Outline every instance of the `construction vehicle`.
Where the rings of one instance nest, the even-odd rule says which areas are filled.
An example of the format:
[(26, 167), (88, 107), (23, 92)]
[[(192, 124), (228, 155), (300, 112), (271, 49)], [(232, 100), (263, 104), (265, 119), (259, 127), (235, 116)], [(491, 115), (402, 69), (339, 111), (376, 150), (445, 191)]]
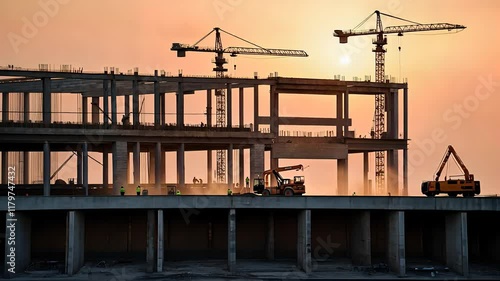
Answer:
[[(387, 34), (397, 34), (397, 36), (403, 36), (404, 33), (414, 32), (433, 31), (445, 30), (448, 31), (465, 29), (466, 27), (458, 24), (440, 23), (423, 24), (411, 21), (380, 12), (376, 10), (353, 29), (347, 30), (334, 30), (334, 37), (338, 37), (341, 44), (348, 43), (348, 38), (354, 36), (377, 35), (373, 41), (374, 47), (373, 51), (375, 54), (375, 82), (384, 83), (388, 80), (385, 76), (385, 54), (387, 50), (383, 47), (387, 44)], [(377, 139), (382, 139), (386, 129), (385, 122), (385, 116), (386, 112), (385, 103), (385, 93), (375, 95), (374, 126), (371, 131), (372, 138)], [(375, 151), (375, 169), (376, 189), (378, 194), (386, 194), (385, 175), (385, 151)], [(383, 27), (381, 15), (410, 23), (405, 25)], [(364, 30), (358, 29), (366, 23), (374, 14), (376, 17), (376, 27)], [(401, 51), (401, 47), (398, 47), (399, 51)]]
[[(294, 176), (293, 179), (287, 179), (283, 178), (279, 172), (286, 171), (294, 170), (299, 171), (304, 169), (303, 165), (299, 164), (299, 165), (281, 167), (264, 171), (262, 179), (261, 177), (254, 179), (254, 193), (259, 194), (263, 196), (276, 195), (292, 196), (297, 195), (301, 195), (305, 193), (305, 180), (304, 176)], [(277, 186), (270, 186), (271, 174), (276, 178)]]
[[(265, 48), (251, 42), (217, 27), (214, 29), (192, 45), (188, 44), (174, 43), (172, 45), (171, 50), (177, 52), (177, 57), (185, 57), (187, 52), (206, 52), (215, 53), (216, 55), (212, 62), (216, 65), (213, 69), (216, 73), (216, 77), (221, 78), (225, 76), (224, 74), (229, 69), (225, 68), (227, 61), (224, 57), (225, 53), (230, 54), (231, 58), (240, 55), (278, 56), (285, 57), (308, 57), (308, 55), (304, 50), (278, 49)], [(215, 93), (216, 99), (216, 127), (225, 127), (229, 124), (226, 121), (226, 103), (227, 101), (225, 89), (216, 89)], [(222, 183), (226, 182), (226, 149), (217, 150), (216, 154), (217, 158), (216, 163), (216, 178), (217, 182)], [(224, 48), (222, 42), (221, 32), (246, 43), (255, 47), (230, 47)], [(215, 47), (206, 47), (197, 45), (215, 31)], [(211, 106), (207, 110), (207, 119), (210, 115)]]
[[(449, 145), (436, 173), (435, 181), (427, 181), (422, 183), (421, 188), (422, 193), (430, 197), (443, 193), (447, 194), (451, 197), (455, 197), (460, 194), (464, 197), (473, 197), (480, 194), (480, 182), (474, 180), (474, 175), (469, 173), (469, 171), (460, 158), (453, 147)], [(442, 172), (449, 159), (450, 155), (453, 155), (457, 163), (464, 173), (464, 179), (451, 179), (451, 177), (442, 181), (439, 180)]]

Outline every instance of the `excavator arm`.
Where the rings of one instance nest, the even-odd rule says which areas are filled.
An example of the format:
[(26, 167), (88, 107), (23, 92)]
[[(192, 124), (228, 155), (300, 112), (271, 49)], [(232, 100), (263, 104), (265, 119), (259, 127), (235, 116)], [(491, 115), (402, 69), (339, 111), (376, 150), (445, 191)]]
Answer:
[(446, 164), (449, 159), (450, 155), (453, 155), (464, 173), (466, 181), (467, 180), (473, 180), (473, 175), (470, 174), (467, 168), (455, 150), (451, 145), (449, 145), (446, 152), (444, 157), (437, 171), (435, 181), (439, 181), (440, 176)]

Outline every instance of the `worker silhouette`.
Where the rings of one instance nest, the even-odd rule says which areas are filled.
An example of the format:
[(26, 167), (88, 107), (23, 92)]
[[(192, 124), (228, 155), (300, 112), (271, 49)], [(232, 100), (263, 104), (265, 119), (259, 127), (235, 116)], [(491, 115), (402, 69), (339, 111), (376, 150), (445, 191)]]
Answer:
[(125, 188), (122, 186), (121, 185), (120, 192), (121, 196), (124, 196), (125, 194)]
[(136, 189), (137, 196), (140, 196), (141, 190), (141, 188), (139, 184)]
[(249, 188), (249, 177), (247, 176), (245, 180), (246, 184), (246, 188)]

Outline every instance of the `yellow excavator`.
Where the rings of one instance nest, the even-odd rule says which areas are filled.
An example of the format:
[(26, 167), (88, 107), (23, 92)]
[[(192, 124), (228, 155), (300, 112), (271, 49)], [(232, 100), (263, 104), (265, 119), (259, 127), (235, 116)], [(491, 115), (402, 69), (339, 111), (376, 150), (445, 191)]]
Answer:
[[(464, 197), (473, 197), (480, 194), (480, 182), (474, 180), (474, 175), (470, 173), (458, 155), (453, 147), (449, 145), (439, 167), (434, 181), (427, 181), (422, 183), (421, 188), (422, 193), (428, 197), (432, 197), (441, 193), (447, 194), (451, 197), (455, 197), (460, 194)], [(450, 155), (453, 155), (464, 174), (464, 179), (451, 179), (451, 178), (440, 181), (439, 179), (446, 164), (449, 159)]]
[[(299, 164), (300, 165), (287, 166), (269, 170), (264, 171), (262, 178), (260, 177), (254, 179), (254, 184), (253, 188), (255, 193), (263, 196), (276, 195), (292, 196), (297, 195), (301, 195), (305, 193), (305, 180), (304, 176), (296, 176), (292, 179), (287, 179), (283, 178), (279, 172), (286, 171), (294, 170), (299, 171), (304, 169), (303, 165)], [(277, 186), (271, 187), (270, 184), (270, 178), (273, 174), (277, 182)]]

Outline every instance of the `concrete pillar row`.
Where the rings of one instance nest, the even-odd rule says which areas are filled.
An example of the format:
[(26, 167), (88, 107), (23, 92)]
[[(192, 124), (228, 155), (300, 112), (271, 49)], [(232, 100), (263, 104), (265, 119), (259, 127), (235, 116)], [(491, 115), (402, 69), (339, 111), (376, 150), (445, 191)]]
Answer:
[(446, 215), (445, 218), (446, 247), (446, 264), (453, 270), (466, 277), (469, 275), (468, 243), (467, 222), (467, 212), (454, 212)]
[(79, 271), (84, 264), (84, 256), (85, 226), (85, 222), (84, 213), (80, 211), (69, 211), (67, 214), (66, 231), (67, 229), (66, 242), (66, 252), (65, 269), (65, 273), (71, 276)]
[(406, 267), (405, 244), (405, 215), (404, 211), (390, 211), (388, 215), (388, 250), (387, 249), (388, 257), (388, 263), (390, 270), (394, 272), (401, 277), (406, 275)]
[(311, 244), (311, 210), (301, 210), (298, 214), (298, 220), (297, 247), (297, 263), (298, 267), (306, 273), (310, 273), (312, 270)]

